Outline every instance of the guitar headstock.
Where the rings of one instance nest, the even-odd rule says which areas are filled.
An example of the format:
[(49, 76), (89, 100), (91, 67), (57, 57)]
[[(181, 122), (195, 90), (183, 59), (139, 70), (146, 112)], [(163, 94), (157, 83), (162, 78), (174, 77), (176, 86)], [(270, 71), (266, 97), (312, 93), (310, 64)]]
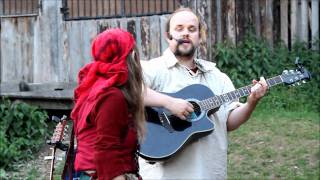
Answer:
[(52, 120), (58, 122), (58, 123), (55, 128), (54, 132), (50, 140), (47, 141), (48, 146), (49, 145), (53, 145), (62, 150), (65, 151), (69, 148), (61, 142), (64, 140), (67, 130), (68, 126), (67, 125), (67, 116), (64, 115), (61, 119), (55, 116), (52, 117)]
[(311, 78), (311, 73), (307, 70), (296, 60), (296, 63), (297, 69), (293, 70), (284, 70), (282, 74), (281, 75), (282, 80), (284, 84), (289, 85), (293, 85), (297, 84), (300, 85), (300, 82), (305, 83), (305, 82), (310, 80)]

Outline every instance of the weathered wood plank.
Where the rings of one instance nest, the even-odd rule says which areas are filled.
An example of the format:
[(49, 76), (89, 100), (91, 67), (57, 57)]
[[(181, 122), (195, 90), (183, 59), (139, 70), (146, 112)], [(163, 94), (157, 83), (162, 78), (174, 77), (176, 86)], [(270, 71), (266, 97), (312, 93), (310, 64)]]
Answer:
[(298, 8), (297, 10), (298, 6), (298, 1), (296, 0), (291, 0), (290, 3), (290, 8), (291, 6), (290, 13), (290, 17), (291, 23), (290, 27), (291, 33), (290, 32), (291, 45), (298, 40), (298, 28), (297, 26), (298, 22), (297, 24), (298, 18), (297, 20)]
[(33, 62), (32, 64), (33, 56), (33, 51), (32, 53), (33, 45), (33, 35), (34, 33), (33, 28), (34, 22), (34, 18), (21, 17), (19, 18), (8, 18), (2, 19), (1, 23), (1, 27), (3, 30), (1, 34), (1, 65), (2, 69), (1, 76), (1, 82), (16, 81), (22, 80), (31, 81), (33, 80), (32, 73)]
[(37, 106), (43, 109), (54, 109), (67, 110), (71, 110), (73, 107), (73, 90), (63, 90), (61, 91), (40, 91), (32, 92), (34, 91), (26, 92), (14, 92), (2, 93), (1, 92), (0, 97), (6, 97), (13, 101), (21, 101), (31, 105)]
[(289, 24), (288, 23), (288, 0), (282, 0), (280, 5), (280, 13), (281, 11), (280, 19), (281, 23), (280, 27), (281, 31), (281, 39), (288, 47), (288, 37), (289, 33), (288, 28)]
[(271, 45), (273, 44), (273, 20), (272, 5), (272, 1), (268, 0), (262, 0), (260, 2), (262, 13), (261, 12), (263, 26), (262, 31), (263, 37), (266, 38), (270, 46)]
[[(210, 10), (211, 22), (209, 32), (208, 34), (210, 34), (211, 48), (212, 50), (214, 46), (217, 42), (217, 16), (216, 11), (217, 13), (216, 4), (217, 6), (216, 0), (212, 0), (214, 1), (211, 1), (211, 6)], [(211, 57), (212, 61), (216, 61), (212, 58), (214, 58), (214, 51), (209, 52), (211, 53)]]
[(149, 19), (145, 17), (142, 17), (141, 20), (141, 42), (142, 40), (141, 47), (142, 52), (141, 55), (140, 53), (141, 59), (146, 60), (150, 59), (150, 53), (149, 55), (150, 49), (150, 33), (149, 28), (150, 30), (149, 23)]
[(149, 24), (150, 30), (149, 28), (150, 34), (150, 38), (149, 47), (150, 45), (149, 52), (150, 58), (154, 58), (159, 56), (161, 55), (160, 48), (160, 43), (158, 42), (162, 41), (160, 39), (160, 21), (159, 16), (152, 16), (150, 17), (149, 18)]
[[(2, 49), (2, 37), (1, 39), (2, 35), (1, 31), (2, 33), (1, 29), (2, 25), (1, 27), (2, 23), (2, 18), (0, 18), (0, 85), (1, 87), (2, 73), (2, 51), (1, 53)], [(1, 89), (0, 87), (0, 91), (1, 93)]]
[(135, 19), (134, 17), (135, 22), (136, 36), (136, 45), (139, 52), (140, 57), (141, 59), (142, 49), (141, 42), (142, 44), (141, 37), (141, 23), (140, 18), (136, 17)]
[[(311, 5), (311, 32), (312, 42), (314, 42), (320, 38), (319, 31), (319, 0), (312, 0)], [(313, 43), (312, 48), (316, 50), (318, 50), (320, 49), (319, 44), (320, 43)]]
[(253, 1), (254, 4), (253, 5), (253, 19), (255, 31), (257, 37), (260, 38), (261, 36), (261, 21), (260, 17), (261, 19), (260, 10), (260, 1), (258, 0)]
[(161, 53), (165, 51), (165, 49), (169, 48), (168, 47), (168, 44), (166, 38), (166, 29), (165, 27), (169, 17), (169, 15), (163, 15), (165, 16), (160, 16), (160, 37), (161, 49), (160, 51)]
[(247, 33), (249, 29), (248, 30), (249, 20), (249, 6), (248, 1), (244, 0), (237, 0), (235, 5), (236, 10), (234, 11), (238, 12), (235, 14), (236, 18), (236, 33), (237, 33), (236, 37), (236, 41), (239, 42), (243, 40), (244, 40), (245, 36)]
[(222, 3), (221, 1), (223, 0), (216, 0), (216, 11), (217, 9), (216, 14), (216, 41), (217, 43), (222, 42), (223, 38), (222, 40), (223, 33), (221, 32), (223, 31), (222, 26), (223, 28), (222, 23), (222, 13), (221, 9), (222, 7)]
[(128, 32), (130, 32), (133, 36), (136, 40), (137, 35), (135, 34), (137, 34), (136, 29), (136, 23), (135, 19), (131, 18), (129, 19), (127, 19), (127, 28), (126, 28)]
[(236, 44), (236, 15), (235, 10), (236, 12), (235, 4), (235, 0), (227, 0), (226, 20), (226, 24), (227, 40), (232, 43), (235, 44)]
[(301, 7), (301, 12), (299, 20), (301, 23), (301, 28), (299, 33), (300, 39), (301, 40), (304, 42), (307, 42), (308, 40), (308, 10), (307, 3), (309, 3), (305, 0), (302, 0), (301, 2), (300, 9)]
[(210, 18), (209, 14), (210, 2), (211, 1), (205, 0), (201, 1), (198, 1), (197, 7), (199, 7), (197, 11), (199, 19), (202, 24), (202, 29), (200, 33), (201, 34), (200, 45), (198, 55), (199, 58), (211, 60), (209, 58), (208, 47), (208, 43), (210, 43), (206, 40), (210, 37), (208, 37), (209, 29), (208, 25), (210, 25)]
[(34, 52), (35, 56), (34, 61), (34, 82), (44, 82), (48, 81), (57, 82), (58, 80), (59, 67), (58, 52), (58, 37), (59, 39), (58, 31), (56, 27), (57, 23), (57, 1), (43, 1), (43, 6), (42, 14), (38, 18), (35, 29), (35, 43)]
[(280, 26), (281, 28), (281, 24), (280, 20), (281, 22), (280, 15), (281, 17), (280, 6), (280, 1), (278, 0), (273, 0), (272, 7), (272, 13), (273, 19), (272, 26), (273, 32), (272, 30), (273, 34), (273, 42), (272, 42), (273, 44), (279, 42), (281, 38), (281, 31)]

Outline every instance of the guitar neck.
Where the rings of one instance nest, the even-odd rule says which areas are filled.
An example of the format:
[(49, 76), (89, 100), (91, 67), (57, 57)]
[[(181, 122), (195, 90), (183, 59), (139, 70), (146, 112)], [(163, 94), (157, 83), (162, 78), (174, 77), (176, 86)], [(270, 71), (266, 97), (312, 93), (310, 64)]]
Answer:
[[(233, 101), (242, 97), (248, 96), (250, 93), (252, 85), (247, 85), (249, 86), (242, 87), (233, 91), (220, 95), (216, 96), (203, 100), (199, 102), (200, 107), (204, 110), (208, 110), (216, 108), (220, 106), (225, 103)], [(267, 84), (269, 88), (276, 85), (284, 83), (283, 82), (283, 78), (282, 80), (281, 75), (271, 78), (266, 80)]]

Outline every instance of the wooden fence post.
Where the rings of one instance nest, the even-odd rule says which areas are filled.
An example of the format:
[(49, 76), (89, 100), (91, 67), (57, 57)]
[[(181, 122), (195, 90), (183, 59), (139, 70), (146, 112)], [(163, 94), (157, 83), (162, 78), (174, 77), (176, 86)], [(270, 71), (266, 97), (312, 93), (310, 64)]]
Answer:
[(254, 11), (253, 9), (254, 13), (253, 16), (254, 16), (255, 32), (257, 37), (260, 38), (261, 36), (261, 21), (260, 16), (261, 18), (260, 11), (260, 2), (259, 0), (255, 0), (254, 2), (253, 0), (254, 6), (253, 5)]
[(320, 41), (319, 32), (319, 0), (312, 0), (311, 7), (311, 12), (312, 10), (311, 17), (311, 33), (313, 45), (312, 48), (316, 50), (319, 50), (319, 41), (318, 43), (314, 43), (316, 39), (317, 40)]
[(228, 40), (234, 44), (236, 43), (236, 29), (235, 16), (236, 18), (235, 9), (235, 0), (228, 0), (227, 3), (227, 12), (226, 19), (226, 28)]
[(301, 11), (301, 12), (299, 20), (301, 22), (301, 26), (300, 26), (301, 28), (299, 32), (300, 41), (301, 39), (303, 42), (307, 42), (308, 40), (308, 10), (307, 3), (309, 2), (306, 0), (302, 0), (301, 3), (301, 7), (300, 5)]
[(297, 0), (291, 0), (291, 4), (290, 2), (291, 8), (290, 17), (291, 23), (290, 28), (291, 32), (290, 34), (291, 44), (292, 46), (294, 42), (297, 41), (297, 12), (298, 14), (297, 8), (298, 4)]
[(221, 1), (223, 0), (216, 0), (216, 15), (217, 19), (216, 28), (217, 31), (215, 32), (217, 33), (216, 36), (217, 38), (216, 39), (217, 41), (215, 42), (222, 42), (222, 30), (223, 32), (222, 27), (222, 11), (221, 13), (222, 5), (221, 6), (222, 2)]
[(288, 0), (281, 0), (280, 9), (280, 17), (281, 23), (280, 22), (281, 26), (280, 24), (281, 37), (280, 35), (282, 41), (288, 46)]

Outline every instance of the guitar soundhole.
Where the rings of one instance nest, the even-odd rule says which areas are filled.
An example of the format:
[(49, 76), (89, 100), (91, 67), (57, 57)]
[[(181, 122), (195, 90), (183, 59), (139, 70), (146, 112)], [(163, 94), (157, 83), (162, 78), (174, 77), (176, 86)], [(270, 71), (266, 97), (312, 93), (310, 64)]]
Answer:
[(188, 120), (188, 121), (193, 122), (197, 121), (198, 120), (200, 119), (198, 118), (201, 114), (201, 109), (199, 105), (195, 102), (193, 101), (188, 101), (193, 105), (194, 109), (194, 112), (189, 115)]
[(187, 121), (181, 120), (178, 118), (174, 116), (171, 116), (170, 119), (171, 125), (175, 131), (182, 131), (188, 128), (193, 124), (191, 123), (200, 119), (198, 118), (201, 114), (201, 110), (199, 105), (195, 102), (193, 101), (189, 101), (193, 106), (194, 107), (194, 111), (190, 116)]
[(194, 108), (194, 112), (197, 117), (199, 117), (201, 113), (201, 109), (199, 105), (195, 102), (194, 101), (190, 101), (190, 102), (193, 106)]

